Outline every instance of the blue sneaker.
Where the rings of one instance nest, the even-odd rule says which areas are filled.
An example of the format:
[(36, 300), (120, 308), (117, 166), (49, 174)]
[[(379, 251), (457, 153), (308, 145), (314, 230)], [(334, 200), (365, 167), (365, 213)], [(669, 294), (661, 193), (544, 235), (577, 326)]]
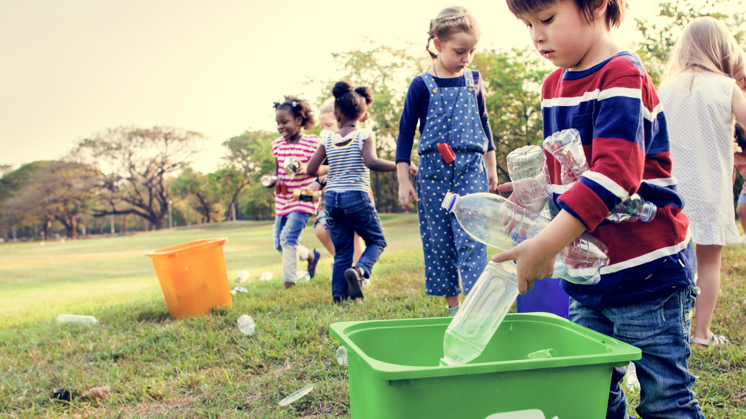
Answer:
[(309, 263), (308, 270), (307, 268), (310, 278), (314, 278), (316, 268), (321, 256), (319, 252), (315, 249), (313, 249), (314, 258), (313, 262)]

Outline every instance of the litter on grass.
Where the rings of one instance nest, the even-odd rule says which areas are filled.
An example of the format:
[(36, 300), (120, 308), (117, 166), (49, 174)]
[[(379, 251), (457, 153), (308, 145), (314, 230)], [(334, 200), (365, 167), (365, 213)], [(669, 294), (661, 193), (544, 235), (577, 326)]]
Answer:
[(293, 393), (279, 402), (279, 406), (286, 406), (296, 401), (304, 396), (314, 389), (314, 385), (309, 385)]

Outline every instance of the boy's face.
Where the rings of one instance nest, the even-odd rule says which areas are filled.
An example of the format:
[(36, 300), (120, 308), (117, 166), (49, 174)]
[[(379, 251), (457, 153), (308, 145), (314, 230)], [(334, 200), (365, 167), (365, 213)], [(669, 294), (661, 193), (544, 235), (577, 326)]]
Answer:
[(319, 122), (322, 129), (323, 130), (335, 132), (338, 131), (338, 126), (336, 118), (333, 112), (325, 112), (319, 116)]
[(463, 69), (469, 65), (472, 61), (478, 40), (474, 35), (464, 32), (458, 32), (446, 41), (442, 41), (437, 38), (433, 41), (438, 53), (438, 59), (446, 73), (445, 75), (438, 73), (439, 76), (453, 77), (459, 75)]
[(573, 0), (560, 0), (548, 6), (526, 15), (518, 16), (521, 21), (528, 26), (534, 46), (541, 55), (558, 67), (573, 70), (583, 70), (591, 67), (609, 57), (598, 58), (602, 46), (598, 36), (599, 25), (605, 29), (605, 23), (597, 19), (590, 24)]

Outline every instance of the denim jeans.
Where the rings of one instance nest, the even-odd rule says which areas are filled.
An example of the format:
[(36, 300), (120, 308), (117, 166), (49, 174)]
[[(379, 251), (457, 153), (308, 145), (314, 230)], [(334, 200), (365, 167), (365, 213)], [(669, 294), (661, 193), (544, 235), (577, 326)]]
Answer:
[(308, 257), (309, 250), (300, 244), (300, 236), (307, 223), (310, 218), (311, 214), (299, 212), (292, 212), (285, 215), (277, 216), (274, 225), (273, 235), (274, 247), (283, 254), (283, 278), (285, 282), (296, 283), (296, 275), (299, 256), (303, 260)]
[[(572, 298), (569, 310), (570, 320), (640, 348), (642, 352), (642, 358), (634, 362), (641, 388), (641, 399), (636, 411), (643, 419), (656, 418), (682, 419), (687, 418), (704, 418), (692, 388), (696, 378), (688, 371), (687, 360), (691, 354), (689, 339), (692, 311), (698, 290), (693, 287), (675, 289), (670, 295), (634, 305), (596, 309), (582, 304)], [(626, 396), (620, 384), (626, 368), (615, 368), (612, 374), (607, 414), (608, 419), (626, 419)]]
[(332, 277), (332, 297), (348, 298), (347, 284), (343, 273), (352, 265), (354, 249), (354, 235), (355, 231), (364, 240), (366, 248), (358, 261), (357, 265), (364, 277), (369, 278), (372, 272), (373, 265), (377, 262), (386, 245), (380, 219), (368, 192), (360, 191), (345, 191), (341, 192), (325, 191), (324, 198), (326, 213), (326, 221), (335, 249), (335, 253)]

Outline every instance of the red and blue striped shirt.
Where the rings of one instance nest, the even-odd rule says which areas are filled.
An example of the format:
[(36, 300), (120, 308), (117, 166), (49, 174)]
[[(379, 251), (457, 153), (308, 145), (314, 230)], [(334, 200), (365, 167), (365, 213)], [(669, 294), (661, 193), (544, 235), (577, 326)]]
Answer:
[[(569, 187), (561, 186), (560, 163), (550, 154), (546, 153), (556, 204), (584, 223), (588, 232), (606, 244), (609, 250), (610, 264), (601, 269), (601, 282), (596, 285), (578, 285), (563, 281), (562, 287), (570, 296), (591, 307), (619, 306), (659, 297), (672, 292), (674, 288), (692, 285), (696, 264), (692, 253), (687, 218), (682, 211), (683, 201), (675, 190), (665, 117), (653, 84), (638, 57), (630, 52), (622, 52), (584, 71), (556, 70), (547, 77), (542, 88), (542, 109), (545, 138), (561, 130), (572, 128), (579, 130), (589, 168), (580, 180)], [(611, 209), (634, 193), (658, 206), (655, 218), (649, 222), (610, 223), (605, 221)]]

